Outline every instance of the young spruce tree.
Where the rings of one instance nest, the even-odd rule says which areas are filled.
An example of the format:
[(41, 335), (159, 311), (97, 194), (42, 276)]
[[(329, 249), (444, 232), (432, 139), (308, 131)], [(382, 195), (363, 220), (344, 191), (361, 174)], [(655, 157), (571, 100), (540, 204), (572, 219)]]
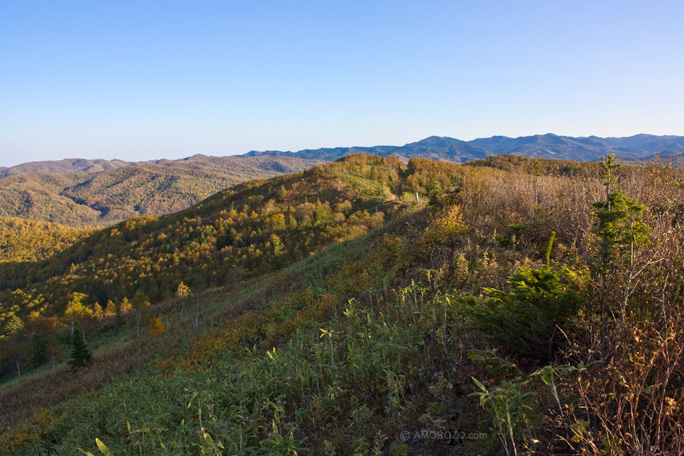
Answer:
[(86, 365), (89, 364), (92, 358), (92, 353), (84, 340), (81, 332), (76, 326), (72, 338), (72, 348), (71, 357), (67, 364), (74, 370)]
[[(634, 199), (626, 197), (625, 192), (617, 188), (617, 179), (615, 173), (620, 165), (615, 162), (615, 156), (610, 153), (602, 163), (604, 170), (604, 185), (606, 189), (606, 200), (597, 202), (592, 205), (597, 209), (591, 214), (598, 219), (591, 231), (597, 236), (599, 243), (599, 249), (596, 259), (596, 272), (602, 272), (617, 267), (623, 258), (630, 260), (639, 248), (648, 242), (648, 228), (641, 222), (641, 216), (646, 208)], [(631, 254), (628, 259), (624, 254), (628, 250)]]
[(599, 248), (592, 267), (592, 274), (594, 278), (600, 280), (605, 286), (609, 286), (608, 276), (622, 277), (617, 285), (622, 289), (621, 318), (624, 320), (628, 299), (634, 290), (634, 281), (642, 269), (649, 264), (639, 266), (638, 259), (642, 247), (650, 242), (648, 235), (649, 229), (642, 221), (642, 215), (646, 208), (635, 199), (626, 197), (624, 190), (618, 189), (615, 172), (619, 167), (613, 154), (609, 154), (602, 163), (604, 170), (604, 185), (606, 189), (606, 200), (597, 202), (592, 205), (597, 209), (591, 214), (598, 219), (591, 231), (597, 236)]

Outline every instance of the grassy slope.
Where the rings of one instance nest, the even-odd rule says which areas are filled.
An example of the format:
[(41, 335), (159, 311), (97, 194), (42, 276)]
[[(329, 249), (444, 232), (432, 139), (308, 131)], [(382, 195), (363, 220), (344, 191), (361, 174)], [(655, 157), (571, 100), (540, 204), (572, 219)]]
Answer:
[[(167, 331), (160, 336), (147, 338), (141, 351), (137, 350), (135, 335), (131, 328), (115, 340), (113, 345), (107, 342), (95, 351), (94, 363), (86, 369), (74, 374), (69, 372), (65, 365), (60, 364), (57, 369), (31, 377), (20, 383), (13, 382), (5, 386), (0, 394), (3, 409), (14, 410), (12, 414), (3, 416), (1, 425), (6, 426), (31, 415), (37, 409), (69, 399), (83, 391), (98, 387), (110, 379), (112, 375), (120, 375), (136, 367), (145, 366), (146, 361), (167, 358), (171, 345), (176, 355), (188, 355), (190, 350), (198, 350), (191, 358), (180, 356), (183, 362), (191, 366), (210, 356), (215, 350), (205, 351), (206, 341), (213, 341), (224, 333), (226, 323), (256, 310), (266, 311), (281, 304), (285, 296), (296, 294), (310, 287), (313, 293), (319, 294), (327, 285), (327, 279), (344, 265), (354, 261), (362, 256), (368, 240), (376, 236), (375, 232), (338, 245), (332, 246), (315, 256), (306, 259), (280, 272), (253, 279), (234, 287), (209, 291), (191, 299), (185, 314), (179, 315), (179, 299), (165, 302), (155, 306), (155, 313), (163, 315), (167, 326)], [(200, 332), (195, 331), (193, 325), (195, 300), (202, 300), (204, 307), (200, 316)], [(148, 375), (152, 367), (148, 365), (142, 372)], [(113, 318), (108, 324), (116, 324)]]
[[(298, 232), (304, 233), (302, 248), (300, 252), (292, 247), (292, 254), (280, 261), (287, 263), (299, 257), (306, 257), (312, 252), (318, 250), (328, 243), (335, 242), (363, 233), (373, 224), (382, 223), (382, 218), (370, 216), (365, 210), (379, 205), (376, 195), (366, 195), (358, 189), (344, 190), (346, 181), (332, 179), (320, 170), (312, 173), (306, 182), (298, 175), (284, 177), (275, 182), (257, 181), (221, 193), (192, 209), (157, 221), (140, 220), (134, 230), (128, 222), (125, 228), (118, 227), (132, 238), (113, 245), (109, 240), (118, 229), (114, 228), (95, 233), (73, 248), (54, 256), (48, 261), (28, 263), (14, 263), (5, 266), (15, 272), (3, 274), (6, 278), (10, 276), (23, 277), (40, 275), (43, 270), (49, 275), (58, 275), (53, 284), (42, 290), (47, 293), (54, 292), (67, 277), (75, 277), (80, 269), (70, 267), (76, 257), (85, 264), (81, 271), (90, 271), (97, 267), (101, 274), (112, 268), (108, 265), (103, 266), (102, 259), (127, 264), (138, 262), (151, 256), (153, 265), (159, 261), (155, 256), (167, 253), (166, 243), (149, 243), (165, 233), (171, 237), (174, 232), (192, 230), (198, 219), (210, 224), (215, 223), (223, 224), (223, 219), (215, 216), (220, 212), (227, 215), (226, 208), (248, 202), (253, 208), (245, 210), (245, 214), (260, 209), (262, 197), (270, 192), (279, 191), (286, 184), (289, 189), (285, 198), (287, 204), (300, 202), (313, 197), (322, 198), (327, 203), (326, 197), (332, 198), (329, 202), (354, 200), (354, 204), (365, 208), (357, 210), (349, 203), (349, 218), (343, 223), (339, 221), (328, 224), (320, 224), (300, 225)], [(30, 303), (23, 314), (38, 308), (44, 318), (54, 315), (61, 318), (60, 309), (54, 307), (55, 299), (49, 299), (43, 303), (29, 298)], [(172, 263), (167, 269), (177, 274), (195, 289), (197, 283), (206, 283), (206, 278), (196, 273), (204, 270), (207, 264), (196, 264), (194, 274), (200, 282), (194, 282), (187, 269), (180, 269)], [(115, 320), (112, 316), (101, 321), (99, 329), (88, 330), (88, 337), (94, 336), (96, 342), (110, 332)], [(47, 404), (58, 398), (68, 397), (75, 390), (66, 388), (67, 393), (53, 396), (52, 392), (38, 397), (35, 401), (25, 401), (29, 409), (35, 404)], [(176, 245), (183, 248), (183, 244), (192, 255), (197, 246), (193, 238), (183, 237)], [(21, 300), (14, 304), (4, 299), (10, 316), (15, 313), (22, 315)], [(51, 384), (58, 384), (64, 373), (63, 368), (44, 377)], [(15, 397), (30, 396), (24, 392), (36, 389), (32, 383), (20, 386), (17, 390), (25, 393), (9, 393)], [(111, 257), (117, 246), (126, 246), (135, 251), (131, 254), (116, 252), (116, 260)], [(207, 250), (208, 254), (216, 256), (217, 268), (221, 268), (220, 262), (226, 263), (225, 255)], [(27, 295), (22, 293), (16, 294), (11, 286), (6, 297), (17, 296), (23, 301)], [(133, 294), (136, 289), (136, 283), (129, 281), (127, 288)], [(184, 264), (201, 261), (196, 258), (187, 258), (182, 260)], [(301, 203), (302, 208), (314, 210), (314, 204)], [(86, 284), (93, 281), (93, 277), (85, 276), (82, 283)], [(61, 320), (49, 319), (57, 324), (58, 332), (61, 327)], [(251, 242), (244, 245), (242, 251), (248, 253)], [(256, 270), (249, 275), (258, 277), (262, 272)], [(43, 299), (44, 293), (33, 295), (39, 300)], [(24, 222), (28, 225), (41, 225), (36, 222)], [(289, 240), (287, 233), (281, 234), (284, 240)], [(67, 292), (79, 291), (69, 286)], [(270, 263), (266, 262), (266, 270), (271, 270)], [(252, 225), (247, 223), (247, 234)], [(176, 284), (171, 284), (171, 290), (175, 289)], [(27, 339), (24, 344), (30, 342), (30, 334)], [(135, 245), (144, 246), (136, 250)], [(83, 262), (88, 257), (89, 263)], [(9, 403), (16, 404), (9, 398)], [(151, 247), (157, 251), (150, 252)], [(261, 261), (262, 257), (253, 259)], [(133, 359), (134, 364), (140, 360)], [(140, 231), (140, 226), (146, 227)], [(0, 342), (7, 343), (7, 339)]]
[[(382, 238), (384, 230), (376, 230), (366, 235), (328, 248), (319, 253), (277, 273), (253, 280), (234, 289), (215, 290), (204, 295), (209, 303), (202, 313), (200, 331), (190, 330), (192, 316), (179, 316), (178, 302), (161, 304), (160, 312), (167, 322), (167, 332), (160, 336), (147, 339), (143, 352), (137, 352), (130, 341), (115, 349), (105, 349), (96, 355), (93, 365), (77, 374), (69, 374), (63, 367), (48, 375), (14, 387), (2, 393), (3, 408), (16, 410), (14, 416), (5, 418), (5, 425), (25, 416), (39, 404), (56, 403), (81, 391), (96, 387), (108, 379), (113, 370), (124, 373), (137, 363), (145, 366), (136, 373), (123, 377), (92, 396), (88, 395), (76, 403), (77, 408), (106, 398), (113, 399), (124, 394), (132, 398), (138, 394), (140, 385), (155, 390), (169, 379), (168, 375), (193, 378), (198, 372), (198, 364), (213, 359), (227, 351), (235, 351), (241, 358), (241, 346), (281, 344), (300, 326), (309, 327), (317, 319), (326, 319), (339, 312), (339, 302), (333, 302), (332, 291), (350, 286), (340, 274), (345, 267), (351, 267), (368, 253), (368, 247)], [(67, 437), (64, 448), (65, 453), (69, 453), (72, 444)], [(167, 396), (172, 408), (178, 397), (171, 394)], [(223, 363), (215, 365), (215, 369), (223, 370), (227, 367)], [(39, 386), (49, 382), (52, 388), (44, 389)], [(144, 451), (155, 451), (150, 447), (144, 446)], [(145, 360), (155, 360), (156, 364), (148, 364)], [(182, 369), (178, 374), (171, 374), (177, 369)], [(321, 296), (325, 304), (320, 306)], [(100, 402), (98, 407), (107, 406)]]

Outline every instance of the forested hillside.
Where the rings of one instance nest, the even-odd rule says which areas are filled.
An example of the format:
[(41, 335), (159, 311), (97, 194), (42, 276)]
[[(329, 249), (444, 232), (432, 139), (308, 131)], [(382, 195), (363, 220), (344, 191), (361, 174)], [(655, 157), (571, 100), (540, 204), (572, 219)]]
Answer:
[[(309, 168), (320, 161), (294, 158), (249, 158), (227, 157), (220, 158), (197, 155), (183, 160), (162, 160), (151, 163), (135, 163), (124, 166), (119, 161), (101, 171), (87, 170), (74, 173), (67, 172), (33, 173), (31, 169), (68, 170), (67, 164), (62, 167), (45, 165), (21, 170), (0, 179), (0, 216), (8, 216), (73, 225), (110, 225), (135, 216), (160, 215), (184, 209), (223, 189), (251, 179), (264, 178)], [(68, 164), (74, 167), (82, 161)]]
[(466, 166), (415, 158), (406, 164), (392, 158), (355, 155), (302, 172), (237, 185), (174, 215), (135, 218), (91, 234), (65, 250), (38, 261), (0, 263), (0, 301), (3, 311), (2, 351), (4, 380), (0, 394), (3, 430), (0, 451), (9, 454), (73, 454), (78, 450), (117, 454), (681, 454), (684, 437), (684, 371), (679, 363), (684, 349), (683, 261), (684, 173), (664, 167), (618, 168), (610, 158), (603, 165), (501, 157)]
[[(44, 262), (11, 262), (3, 265), (0, 281), (0, 301), (4, 307), (0, 316), (0, 328), (10, 309), (20, 309), (16, 314), (21, 316), (36, 308), (47, 316), (61, 315), (76, 296), (87, 295), (86, 305), (98, 304), (104, 309), (111, 300), (117, 306), (124, 298), (131, 299), (140, 292), (155, 303), (173, 295), (181, 281), (193, 288), (203, 289), (257, 276), (313, 254), (323, 246), (354, 237), (384, 222), (384, 214), (396, 206), (387, 200), (398, 180), (398, 173), (403, 166), (398, 160), (390, 160), (391, 165), (369, 167), (361, 163), (356, 174), (352, 174), (354, 159), (346, 160), (344, 172), (336, 170), (339, 164), (265, 181), (251, 181), (222, 192), (187, 210), (165, 217), (138, 217), (98, 232)], [(387, 182), (367, 179), (370, 171)]]
[(21, 262), (26, 261), (33, 262), (46, 259), (66, 249), (87, 235), (93, 233), (97, 228), (84, 227), (78, 228), (43, 222), (34, 221), (16, 218), (0, 218), (0, 262)]
[(82, 182), (83, 176), (68, 174), (31, 174), (13, 176), (0, 179), (0, 217), (18, 217), (40, 221), (51, 222), (70, 225), (95, 224), (100, 214), (94, 209), (78, 203), (59, 194), (66, 188), (70, 188)]

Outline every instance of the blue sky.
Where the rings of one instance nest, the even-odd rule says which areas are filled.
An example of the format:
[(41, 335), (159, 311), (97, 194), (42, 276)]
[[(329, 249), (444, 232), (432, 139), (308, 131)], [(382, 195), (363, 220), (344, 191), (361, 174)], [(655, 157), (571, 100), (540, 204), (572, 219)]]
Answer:
[(306, 148), (386, 144), (399, 145), (433, 135), (450, 136), (466, 140), (494, 135), (521, 136), (550, 132), (572, 136), (628, 136), (640, 133), (684, 135), (684, 3), (680, 1), (591, 1), (587, 0), (503, 1), (259, 1), (0, 0), (0, 167), (28, 161), (79, 157), (135, 160), (184, 157), (195, 154), (226, 155), (266, 149), (295, 150)]

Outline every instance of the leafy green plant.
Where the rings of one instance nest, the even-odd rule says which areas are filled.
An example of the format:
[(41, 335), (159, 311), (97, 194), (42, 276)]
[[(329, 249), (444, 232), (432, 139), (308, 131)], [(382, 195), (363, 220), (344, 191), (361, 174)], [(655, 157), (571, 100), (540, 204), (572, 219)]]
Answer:
[(499, 438), (507, 455), (518, 455), (518, 444), (528, 437), (536, 419), (534, 410), (531, 404), (537, 393), (530, 391), (525, 391), (526, 381), (521, 381), (517, 379), (506, 381), (490, 390), (479, 380), (472, 378), (480, 391), (470, 394), (477, 397), (481, 406), (488, 412), (491, 418), (494, 431)]
[(284, 434), (282, 432), (282, 424), (284, 412), (283, 406), (268, 400), (268, 405), (273, 408), (274, 412), (272, 423), (272, 429), (268, 437), (260, 441), (260, 447), (264, 454), (276, 456), (285, 455), (298, 455), (297, 450), (302, 448), (303, 441), (297, 440), (294, 435), (294, 428), (290, 428), (290, 430)]

